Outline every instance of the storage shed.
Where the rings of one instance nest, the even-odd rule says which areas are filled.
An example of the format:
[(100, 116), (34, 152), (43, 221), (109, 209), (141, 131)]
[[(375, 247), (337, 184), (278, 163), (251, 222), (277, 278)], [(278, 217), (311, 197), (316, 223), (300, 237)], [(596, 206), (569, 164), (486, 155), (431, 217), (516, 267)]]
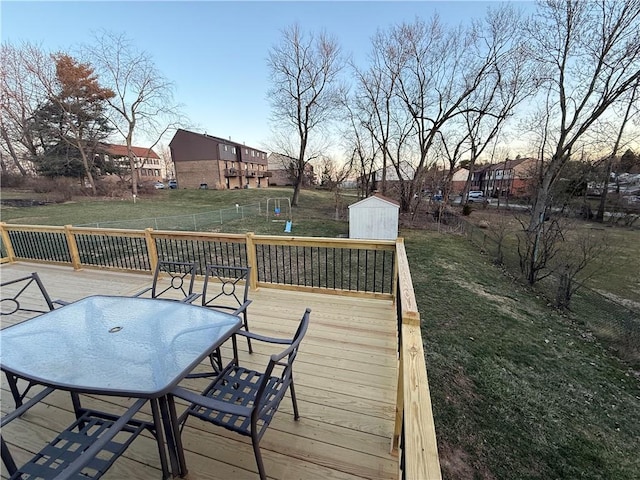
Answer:
[(395, 201), (378, 194), (373, 195), (349, 206), (349, 237), (356, 239), (367, 239), (396, 240), (398, 233), (399, 204)]

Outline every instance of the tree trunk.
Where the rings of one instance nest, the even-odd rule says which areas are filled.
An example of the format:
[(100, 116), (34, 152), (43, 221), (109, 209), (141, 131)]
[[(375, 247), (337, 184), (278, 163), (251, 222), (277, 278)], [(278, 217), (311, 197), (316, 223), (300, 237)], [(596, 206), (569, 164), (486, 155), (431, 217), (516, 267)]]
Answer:
[(565, 309), (569, 307), (571, 298), (571, 279), (569, 273), (569, 268), (564, 267), (562, 272), (559, 275), (559, 279), (558, 288), (556, 294), (556, 305), (558, 308)]
[(294, 185), (294, 189), (291, 202), (292, 206), (298, 206), (298, 201), (301, 185), (301, 181), (299, 178), (295, 180)]
[(89, 182), (92, 191), (92, 195), (95, 196), (97, 192), (94, 179), (90, 168), (87, 156), (85, 150), (82, 145), (78, 145), (81, 155), (83, 163), (85, 169), (85, 173)]
[(608, 158), (607, 165), (606, 174), (603, 191), (601, 194), (599, 205), (595, 220), (599, 222), (604, 222), (604, 216), (609, 180), (613, 162), (617, 154), (624, 130), (631, 115), (631, 110), (637, 91), (638, 85), (636, 84), (632, 91), (630, 100), (625, 112), (625, 114), (621, 123), (610, 157)]
[(22, 165), (15, 151), (6, 130), (3, 126), (0, 130), (1, 135), (7, 146), (12, 159), (14, 163), (20, 172), (22, 176), (27, 176), (27, 172)]
[(306, 151), (307, 138), (306, 133), (309, 133), (303, 129), (299, 131), (301, 140), (298, 157), (295, 170), (296, 172), (296, 177), (294, 181), (294, 190), (291, 202), (292, 206), (298, 206), (298, 201), (301, 187), (304, 180), (305, 168), (306, 164), (304, 158)]
[(550, 190), (562, 167), (566, 161), (569, 155), (564, 155), (560, 153), (556, 153), (552, 158), (546, 171), (542, 176), (542, 180), (538, 188), (530, 219), (529, 232), (536, 232), (540, 224), (544, 221), (546, 212), (548, 207)]
[(613, 156), (610, 156), (607, 161), (605, 172), (604, 184), (600, 196), (598, 209), (595, 217), (595, 221), (602, 223), (604, 220), (604, 215), (606, 203), (608, 192), (609, 181), (612, 168)]
[(131, 173), (132, 195), (136, 198), (138, 191), (138, 178), (136, 164), (134, 156), (129, 147), (129, 151), (128, 153), (130, 165)]
[(383, 159), (382, 170), (381, 183), (382, 181), (381, 191), (382, 195), (386, 195), (387, 187), (386, 175), (387, 165), (387, 161), (386, 144), (383, 148)]

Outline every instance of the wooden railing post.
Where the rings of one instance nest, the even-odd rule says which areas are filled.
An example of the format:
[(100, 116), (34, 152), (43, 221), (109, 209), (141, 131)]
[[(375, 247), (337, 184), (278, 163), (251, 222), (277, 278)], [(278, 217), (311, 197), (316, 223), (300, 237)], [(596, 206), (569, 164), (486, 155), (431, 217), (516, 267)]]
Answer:
[(74, 270), (79, 270), (82, 268), (80, 258), (79, 252), (76, 241), (74, 233), (72, 231), (72, 225), (64, 225), (65, 234), (66, 238), (72, 263)]
[(0, 233), (2, 237), (2, 241), (4, 246), (7, 253), (7, 257), (9, 262), (15, 262), (15, 253), (7, 230), (6, 229), (6, 222), (0, 222)]
[(400, 237), (396, 239), (395, 255), (395, 259), (393, 271), (392, 284), (392, 291), (394, 306), (398, 301), (398, 280), (399, 282), (398, 273), (399, 256), (398, 254), (400, 244), (404, 249), (404, 239)]
[(251, 270), (249, 282), (250, 286), (250, 290), (256, 290), (257, 288), (258, 267), (257, 263), (256, 248), (255, 244), (253, 240), (254, 234), (253, 232), (248, 232), (246, 236), (246, 240), (247, 258), (248, 266), (251, 267)]
[(158, 256), (156, 244), (153, 235), (153, 229), (148, 227), (145, 231), (145, 236), (149, 258), (151, 272), (155, 272), (158, 262)]

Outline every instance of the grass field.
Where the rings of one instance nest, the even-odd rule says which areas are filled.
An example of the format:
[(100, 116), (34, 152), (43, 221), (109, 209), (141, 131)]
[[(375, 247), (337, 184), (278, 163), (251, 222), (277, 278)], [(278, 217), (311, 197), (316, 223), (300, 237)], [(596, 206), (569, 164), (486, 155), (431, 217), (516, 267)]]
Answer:
[(614, 356), (590, 334), (561, 314), (549, 308), (546, 302), (507, 278), (462, 237), (405, 231), (408, 254), (423, 325), (423, 336), (444, 478), (523, 479), (640, 479), (640, 458), (637, 453), (640, 430), (640, 377)]
[[(621, 361), (580, 322), (549, 307), (546, 300), (519, 284), (493, 265), (491, 256), (479, 252), (465, 237), (403, 228), (400, 233), (405, 238), (414, 285), (423, 324), (423, 336), (442, 468), (445, 479), (640, 479), (638, 443), (640, 436), (640, 374)], [(122, 216), (128, 218), (198, 212), (290, 195), (290, 189), (236, 191), (167, 191), (135, 203), (120, 201), (97, 201), (24, 208), (2, 208), (2, 220), (14, 223), (76, 224)], [(333, 198), (326, 192), (302, 192), (301, 206), (293, 210), (294, 235), (334, 236), (349, 231), (346, 222), (334, 220)], [(615, 273), (621, 280), (602, 282), (610, 290), (633, 281), (638, 266), (631, 261), (640, 246), (630, 242), (626, 231), (616, 231), (622, 244), (628, 244), (629, 264)], [(284, 225), (261, 219), (233, 221), (224, 230), (279, 234)]]
[[(216, 213), (221, 209), (234, 209), (236, 205), (253, 205), (260, 203), (265, 209), (268, 199), (272, 199), (269, 206), (272, 211), (275, 199), (280, 199), (281, 215), (277, 220), (274, 216), (252, 217), (228, 221), (208, 227), (206, 231), (223, 231), (229, 233), (253, 232), (259, 234), (278, 234), (284, 232), (284, 222), (288, 217), (286, 198), (291, 198), (292, 188), (271, 188), (265, 189), (231, 190), (165, 190), (143, 195), (134, 202), (131, 198), (123, 199), (94, 199), (82, 198), (66, 203), (29, 207), (2, 207), (1, 218), (5, 223), (53, 225), (83, 225), (104, 222), (184, 216), (187, 223), (192, 214)], [(339, 210), (342, 221), (335, 221), (335, 207), (330, 193), (322, 191), (305, 191), (300, 200), (300, 206), (292, 208), (293, 234), (315, 236), (333, 236), (348, 234), (348, 226), (345, 222), (347, 205), (358, 200), (354, 195), (345, 195)], [(3, 189), (2, 200), (13, 198), (39, 198), (27, 192)], [(146, 228), (146, 224), (126, 228)]]

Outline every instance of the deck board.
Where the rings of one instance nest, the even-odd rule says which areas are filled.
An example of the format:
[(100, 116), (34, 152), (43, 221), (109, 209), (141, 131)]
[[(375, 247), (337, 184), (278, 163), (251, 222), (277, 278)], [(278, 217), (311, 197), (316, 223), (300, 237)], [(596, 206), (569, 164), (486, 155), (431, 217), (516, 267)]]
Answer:
[[(395, 309), (390, 300), (316, 294), (286, 290), (262, 288), (249, 294), (253, 302), (249, 309), (250, 328), (265, 335), (291, 337), (306, 306), (312, 309), (309, 330), (302, 344), (294, 370), (301, 419), (294, 422), (290, 397), (285, 398), (270, 428), (262, 439), (261, 447), (268, 476), (275, 479), (306, 478), (339, 479), (397, 479), (398, 459), (388, 452), (394, 424), (397, 367)], [(250, 441), (236, 434), (192, 418), (184, 429), (183, 438), (189, 471), (188, 479), (228, 479), (257, 478), (257, 470)], [(151, 275), (94, 270), (73, 271), (70, 267), (22, 263), (0, 265), (0, 277), (5, 281), (37, 271), (52, 297), (72, 301), (94, 294), (130, 295), (150, 285)], [(56, 392), (2, 432), (19, 462), (27, 460), (44, 442), (69, 423), (73, 415), (68, 393)], [(146, 434), (134, 442), (103, 478), (107, 479), (134, 478), (143, 480), (161, 478), (155, 442)], [(256, 343), (254, 354), (249, 355), (243, 339), (239, 339), (241, 364), (263, 368), (272, 349)], [(116, 410), (130, 404), (131, 399), (85, 396), (83, 402), (89, 406)], [(12, 410), (13, 404), (6, 382), (3, 377), (1, 403), (3, 414)], [(182, 384), (197, 391), (203, 382), (191, 379)], [(3, 328), (25, 317), (2, 317)], [(229, 355), (231, 350), (225, 346), (222, 354)], [(142, 414), (150, 414), (147, 405)]]

